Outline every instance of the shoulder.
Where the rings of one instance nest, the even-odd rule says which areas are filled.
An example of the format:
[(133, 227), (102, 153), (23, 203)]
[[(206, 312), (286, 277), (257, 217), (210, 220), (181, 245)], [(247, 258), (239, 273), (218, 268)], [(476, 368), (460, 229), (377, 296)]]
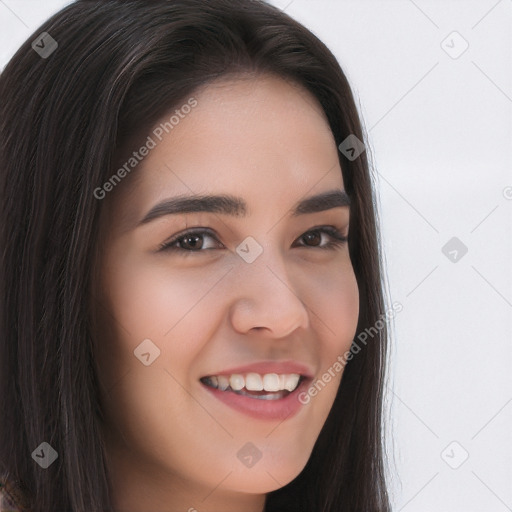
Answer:
[(19, 486), (6, 480), (0, 480), (0, 512), (25, 512), (28, 510), (23, 506), (25, 501)]

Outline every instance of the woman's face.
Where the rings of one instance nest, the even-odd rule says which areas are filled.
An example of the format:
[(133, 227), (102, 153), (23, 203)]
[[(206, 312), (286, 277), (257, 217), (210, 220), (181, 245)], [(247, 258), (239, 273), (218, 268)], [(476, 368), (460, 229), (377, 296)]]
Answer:
[[(329, 229), (346, 237), (349, 227), (349, 208), (343, 200), (344, 185), (335, 142), (319, 104), (308, 92), (277, 77), (263, 76), (213, 83), (194, 95), (197, 105), (180, 110), (167, 133), (158, 122), (150, 136), (156, 144), (135, 168), (106, 198), (99, 284), (94, 293), (101, 321), (96, 336), (96, 358), (102, 391), (107, 449), (119, 510), (166, 510), (171, 502), (180, 510), (260, 510), (264, 494), (286, 485), (302, 471), (331, 408), (343, 373), (332, 371), (336, 359), (350, 348), (357, 326), (359, 297), (347, 242), (339, 242)], [(332, 379), (304, 406), (299, 394), (331, 368)], [(153, 210), (158, 204), (194, 197), (224, 196), (229, 199), (174, 203)], [(326, 193), (332, 194), (327, 201), (310, 199)], [(172, 111), (160, 121), (169, 121)]]

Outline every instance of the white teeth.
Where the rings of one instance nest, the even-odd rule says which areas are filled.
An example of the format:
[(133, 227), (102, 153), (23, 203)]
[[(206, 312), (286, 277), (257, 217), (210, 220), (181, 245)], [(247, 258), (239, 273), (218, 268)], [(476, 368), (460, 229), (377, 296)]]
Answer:
[(274, 391), (272, 392), (278, 391), (283, 388), (280, 388), (280, 380), (278, 375), (274, 373), (275, 374), (265, 374), (263, 378), (263, 386), (266, 391)]
[(263, 389), (263, 384), (262, 377), (258, 374), (254, 373), (250, 373), (246, 375), (245, 380), (245, 386), (248, 391), (262, 391)]
[(227, 377), (225, 376), (217, 376), (218, 382), (218, 389), (225, 391), (229, 386), (229, 381)]
[(258, 391), (277, 392), (285, 390), (291, 392), (297, 388), (300, 378), (300, 374), (281, 374), (271, 373), (262, 375), (255, 373), (249, 373), (245, 375), (239, 374), (232, 374), (231, 376), (221, 375), (208, 377), (207, 381), (209, 386), (225, 391), (229, 388), (234, 391), (241, 391), (245, 389), (247, 391)]
[(285, 382), (285, 389), (291, 392), (292, 391), (297, 387), (300, 377), (299, 375), (295, 374), (289, 374), (291, 375), (286, 375)]
[(244, 386), (245, 385), (244, 378), (242, 375), (237, 374), (233, 374), (229, 379), (229, 381), (230, 385), (233, 390), (241, 390)]

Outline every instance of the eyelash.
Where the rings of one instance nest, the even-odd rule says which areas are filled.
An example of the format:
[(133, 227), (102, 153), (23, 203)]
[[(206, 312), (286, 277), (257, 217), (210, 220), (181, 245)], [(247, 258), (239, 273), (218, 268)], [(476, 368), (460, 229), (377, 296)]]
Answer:
[[(201, 236), (206, 235), (210, 236), (218, 241), (214, 233), (208, 229), (194, 229), (178, 235), (160, 245), (158, 251), (163, 251), (191, 253), (195, 253), (207, 251), (212, 249), (197, 249), (199, 250), (184, 249), (175, 245), (190, 236)], [(327, 250), (333, 250), (344, 245), (348, 240), (347, 236), (343, 236), (339, 230), (331, 226), (321, 226), (309, 230), (299, 237), (300, 239), (308, 234), (315, 233), (324, 233), (335, 239), (322, 246), (313, 246), (303, 245), (300, 247), (310, 247), (314, 249)]]

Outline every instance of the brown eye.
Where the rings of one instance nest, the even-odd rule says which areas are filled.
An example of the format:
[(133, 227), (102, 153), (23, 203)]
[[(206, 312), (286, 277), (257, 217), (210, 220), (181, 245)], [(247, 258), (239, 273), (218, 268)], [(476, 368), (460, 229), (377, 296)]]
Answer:
[[(338, 229), (332, 226), (323, 226), (311, 230), (302, 235), (299, 239), (303, 242), (299, 246), (322, 249), (333, 249), (341, 247), (347, 242), (348, 238), (341, 233)], [(324, 240), (323, 237), (327, 237)]]
[(317, 246), (321, 244), (321, 236), (319, 232), (317, 231), (313, 231), (306, 234), (302, 237), (305, 242), (307, 242), (308, 245), (313, 246)]
[(194, 250), (201, 249), (204, 241), (202, 235), (193, 234), (195, 235), (187, 235), (178, 240), (178, 244), (180, 248), (188, 250)]
[[(200, 230), (198, 231), (190, 231), (174, 237), (170, 241), (163, 243), (158, 250), (168, 251), (197, 252), (203, 252), (206, 250), (224, 247), (218, 242), (216, 236), (208, 230)], [(213, 241), (205, 243), (205, 239), (209, 239)]]

